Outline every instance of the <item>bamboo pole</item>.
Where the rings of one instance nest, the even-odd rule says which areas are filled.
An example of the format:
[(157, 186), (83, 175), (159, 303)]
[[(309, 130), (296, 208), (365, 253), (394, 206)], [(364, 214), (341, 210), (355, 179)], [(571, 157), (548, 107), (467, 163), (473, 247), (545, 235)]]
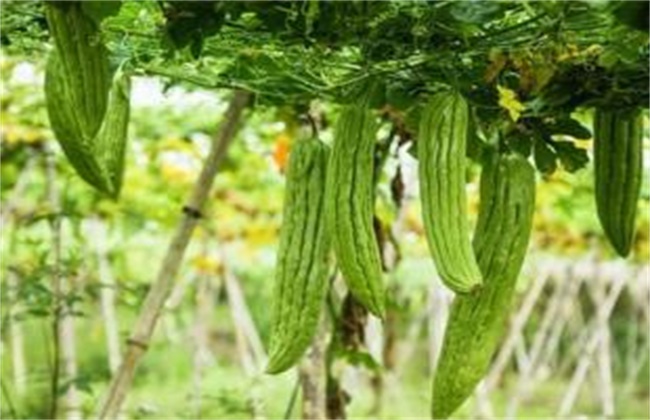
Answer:
[(299, 367), (299, 379), (302, 390), (302, 419), (311, 420), (326, 420), (326, 393), (325, 389), (326, 385), (325, 358), (327, 329), (326, 320), (323, 316), (319, 323), (318, 331), (311, 346)]
[(31, 180), (32, 173), (36, 162), (34, 155), (30, 153), (30, 154), (25, 165), (21, 171), (8, 199), (5, 202), (0, 212), (0, 222), (3, 230), (8, 219), (14, 212), (18, 202), (20, 200), (24, 197), (26, 188), (27, 188)]
[(121, 360), (119, 337), (119, 329), (115, 306), (116, 294), (116, 285), (107, 255), (107, 237), (106, 226), (99, 217), (93, 217), (87, 221), (87, 234), (89, 238), (93, 238), (92, 242), (95, 244), (95, 251), (98, 267), (100, 287), (100, 306), (106, 339), (109, 367), (111, 374), (115, 374), (120, 366)]
[[(596, 359), (597, 375), (595, 375), (595, 382), (596, 392), (600, 397), (600, 401), (602, 405), (603, 413), (603, 418), (613, 418), (615, 412), (614, 387), (612, 374), (611, 343), (611, 336), (608, 322), (599, 322), (598, 327), (601, 331), (602, 337), (596, 351)], [(603, 282), (592, 282), (588, 284), (591, 298), (594, 304), (596, 308), (605, 300), (606, 286)]]
[(236, 133), (239, 121), (251, 94), (243, 91), (236, 91), (225, 114), (224, 120), (211, 145), (210, 151), (191, 193), (188, 203), (183, 209), (183, 213), (164, 258), (157, 276), (148, 293), (131, 335), (127, 342), (127, 349), (118, 373), (112, 379), (106, 396), (97, 413), (99, 419), (115, 418), (118, 414), (131, 385), (138, 363), (146, 351), (162, 309), (173, 285), (175, 277), (178, 272), (186, 249), (205, 203), (221, 161), (224, 157)]
[(71, 309), (65, 302), (65, 296), (72, 291), (71, 285), (61, 268), (62, 252), (62, 226), (60, 197), (56, 182), (56, 163), (54, 153), (50, 150), (46, 150), (45, 156), (46, 174), (46, 190), (47, 198), (52, 214), (50, 221), (52, 248), (52, 275), (53, 313), (54, 367), (51, 383), (52, 401), (50, 409), (51, 418), (58, 418), (58, 407), (59, 389), (62, 378), (69, 384), (63, 397), (65, 418), (72, 420), (81, 419), (80, 404), (80, 397), (75, 382), (77, 376), (76, 343), (74, 318), (71, 314)]
[(438, 276), (431, 283), (428, 298), (428, 310), (429, 318), (428, 323), (429, 363), (430, 375), (434, 374), (441, 352), (444, 338), (444, 334), (448, 320), (449, 313), (453, 298), (451, 292), (443, 286)]
[[(7, 289), (9, 304), (8, 314), (9, 314), (9, 331), (11, 346), (13, 379), (16, 392), (19, 396), (25, 395), (26, 387), (27, 371), (24, 350), (24, 341), (23, 324), (17, 319), (21, 309), (20, 301), (18, 303), (18, 296), (20, 280), (16, 271), (10, 268), (7, 274)], [(34, 154), (30, 153), (27, 162), (21, 171), (9, 197), (2, 207), (0, 214), (0, 229), (7, 234), (7, 222), (11, 220), (14, 226), (11, 231), (7, 236), (11, 238), (9, 241), (9, 253), (15, 245), (14, 234), (16, 221), (15, 208), (19, 200), (23, 197), (31, 179), (36, 160)], [(2, 247), (4, 247), (6, 242), (2, 241)]]
[(516, 349), (517, 341), (522, 337), (522, 332), (543, 289), (550, 276), (544, 272), (536, 275), (533, 283), (529, 289), (519, 310), (512, 318), (510, 324), (509, 333), (504, 341), (492, 367), (485, 379), (484, 383), (486, 392), (489, 393), (498, 383), (506, 367), (511, 356)]
[(225, 284), (231, 306), (235, 311), (237, 327), (240, 328), (254, 359), (255, 364), (257, 371), (267, 363), (267, 357), (262, 340), (256, 327), (246, 301), (239, 281), (235, 275), (226, 269)]
[(573, 376), (569, 386), (565, 393), (558, 412), (558, 416), (565, 417), (569, 415), (577, 398), (578, 393), (590, 366), (594, 354), (601, 342), (605, 337), (606, 328), (600, 327), (607, 323), (625, 283), (625, 279), (620, 277), (615, 277), (612, 281), (611, 288), (605, 300), (601, 304), (596, 315), (596, 324), (593, 329), (593, 333), (587, 342), (582, 352)]
[(206, 275), (200, 274), (196, 276), (195, 285), (195, 301), (194, 320), (192, 328), (193, 347), (192, 394), (192, 410), (195, 418), (202, 418), (203, 388), (203, 381), (206, 368), (213, 363), (213, 358), (209, 346), (209, 336), (208, 323), (212, 316), (212, 290), (210, 286), (210, 280)]
[(564, 297), (561, 307), (559, 311), (557, 320), (542, 350), (541, 349), (539, 360), (537, 360), (535, 370), (538, 371), (542, 368), (550, 364), (552, 359), (556, 354), (559, 346), (561, 337), (567, 323), (571, 316), (574, 309), (574, 304), (575, 298), (579, 292), (581, 284), (584, 282), (584, 279), (579, 278), (571, 282), (571, 287)]
[(572, 281), (570, 275), (567, 278), (556, 281), (555, 289), (545, 308), (540, 325), (533, 339), (529, 355), (528, 363), (520, 368), (517, 384), (514, 389), (513, 394), (509, 400), (508, 406), (506, 412), (508, 418), (514, 418), (518, 409), (520, 401), (527, 397), (530, 389), (533, 385), (533, 373), (541, 350), (547, 338), (557, 314), (560, 309), (563, 297), (566, 293), (569, 283)]
[(18, 298), (19, 280), (16, 272), (10, 269), (7, 275), (7, 290), (9, 302), (9, 316), (10, 320), (9, 324), (11, 348), (12, 370), (15, 390), (17, 395), (21, 397), (25, 394), (26, 386), (27, 373), (24, 349), (24, 337), (22, 324), (18, 318), (20, 308), (18, 305)]
[(59, 334), (60, 328), (60, 315), (61, 311), (60, 304), (61, 299), (60, 272), (59, 264), (61, 243), (60, 238), (60, 218), (59, 209), (58, 192), (54, 183), (55, 171), (55, 162), (51, 150), (46, 150), (45, 154), (46, 186), (46, 199), (54, 216), (50, 220), (50, 226), (52, 253), (51, 281), (52, 295), (52, 335), (53, 349), (50, 390), (51, 398), (49, 410), (50, 419), (57, 419), (58, 407), (60, 371), (60, 338)]
[(264, 405), (260, 393), (260, 374), (262, 370), (262, 366), (266, 364), (266, 355), (263, 348), (259, 348), (262, 344), (249, 312), (238, 280), (225, 261), (227, 261), (225, 250), (221, 249), (221, 253), (223, 264), (223, 277), (228, 299), (228, 303), (232, 319), (240, 361), (245, 374), (250, 380), (250, 385), (248, 391), (248, 399), (254, 420), (265, 418), (264, 411)]

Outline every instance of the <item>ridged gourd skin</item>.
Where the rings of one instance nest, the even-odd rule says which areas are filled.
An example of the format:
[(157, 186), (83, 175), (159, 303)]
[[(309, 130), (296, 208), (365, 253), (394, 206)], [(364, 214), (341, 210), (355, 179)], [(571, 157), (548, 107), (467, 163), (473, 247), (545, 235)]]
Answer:
[(51, 127), (66, 156), (81, 178), (97, 189), (114, 198), (118, 198), (122, 183), (130, 108), (130, 80), (120, 69), (113, 75), (110, 69), (108, 51), (101, 40), (99, 29), (94, 21), (83, 13), (80, 2), (64, 2), (54, 1), (45, 3), (47, 21), (54, 40), (55, 48), (48, 58), (45, 79), (46, 104)]
[(510, 154), (493, 157), (486, 164), (481, 175), (479, 215), (473, 246), (484, 281), (483, 288), (467, 295), (457, 295), (452, 304), (433, 384), (432, 418), (448, 418), (472, 393), (485, 374), (498, 344), (504, 333), (517, 279), (524, 261), (531, 232), (535, 197), (535, 175), (533, 167), (520, 155)]
[(378, 124), (372, 111), (362, 106), (348, 105), (342, 110), (337, 122), (328, 171), (326, 194), (326, 217), (328, 229), (331, 235), (338, 266), (350, 291), (357, 300), (374, 315), (383, 318), (385, 307), (385, 293), (383, 285), (380, 252), (373, 227), (374, 205), (374, 153)]
[(44, 86), (46, 103), (50, 125), (55, 137), (61, 146), (67, 158), (81, 178), (101, 191), (110, 190), (98, 160), (94, 154), (94, 145), (92, 141), (84, 138), (79, 122), (76, 118), (72, 102), (69, 98), (69, 90), (65, 78), (65, 71), (60, 64), (60, 60), (57, 53), (53, 51), (47, 61)]
[(82, 12), (81, 2), (49, 1), (44, 4), (48, 26), (54, 41), (55, 49), (59, 56), (59, 64), (62, 68), (62, 72), (66, 85), (67, 99), (74, 114), (73, 116), (77, 131), (87, 140), (94, 138), (101, 126), (108, 104), (108, 99), (111, 82), (111, 75), (108, 50), (101, 41), (99, 29), (96, 23)]
[(276, 271), (269, 357), (266, 372), (273, 374), (283, 372), (296, 364), (310, 344), (317, 329), (320, 315), (328, 285), (328, 275), (330, 242), (325, 223), (325, 192), (326, 174), (329, 152), (328, 147), (317, 139), (309, 139), (296, 142), (290, 153), (286, 179), (285, 198)]
[(126, 147), (128, 138), (128, 128), (130, 117), (130, 104), (131, 84), (130, 77), (118, 69), (113, 79), (106, 116), (95, 140), (95, 147), (98, 158), (104, 168), (109, 187), (107, 191), (112, 197), (117, 197), (121, 190), (125, 164)]
[(417, 143), (418, 150), (420, 193), (424, 226), (428, 245), (437, 270), (444, 284), (457, 293), (467, 293), (479, 287), (482, 282), (482, 277), (471, 247), (471, 232), (466, 215), (467, 209), (465, 188), (466, 182), (466, 159), (465, 155), (469, 114), (468, 105), (459, 93), (451, 92), (442, 92), (433, 96), (424, 109), (420, 119)]
[(114, 198), (118, 197), (121, 190), (130, 113), (130, 78), (119, 69), (115, 74), (109, 94), (109, 100), (106, 113), (99, 130), (91, 140), (84, 136), (76, 118), (76, 113), (69, 95), (69, 86), (66, 82), (66, 76), (58, 52), (53, 52), (48, 58), (45, 79), (45, 88), (46, 104), (51, 127), (68, 160), (82, 179), (94, 187)]
[(608, 240), (619, 255), (625, 257), (630, 253), (634, 237), (637, 203), (639, 198), (642, 178), (643, 147), (642, 143), (643, 121), (640, 109), (596, 109), (594, 121), (595, 196), (598, 217)]

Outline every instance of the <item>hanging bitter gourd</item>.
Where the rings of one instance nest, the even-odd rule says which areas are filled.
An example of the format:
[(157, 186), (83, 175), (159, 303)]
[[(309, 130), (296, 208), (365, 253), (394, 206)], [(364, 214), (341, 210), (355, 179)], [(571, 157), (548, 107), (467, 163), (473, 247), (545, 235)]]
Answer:
[(328, 168), (326, 195), (326, 217), (328, 229), (332, 236), (332, 244), (340, 270), (352, 294), (371, 312), (379, 317), (383, 317), (385, 304), (380, 253), (373, 226), (374, 204), (374, 155), (376, 135), (378, 127), (375, 117), (370, 109), (357, 105), (348, 105), (342, 111), (337, 122), (335, 137)]
[(418, 150), (420, 191), (425, 232), (428, 244), (437, 270), (443, 282), (454, 291), (461, 293), (469, 292), (481, 285), (481, 274), (471, 247), (469, 222), (465, 216), (467, 210), (465, 190), (466, 162), (465, 152), (467, 140), (468, 117), (468, 106), (460, 94), (452, 92), (443, 92), (434, 95), (424, 109), (420, 120), (417, 144)]
[(101, 39), (99, 29), (94, 20), (84, 14), (81, 1), (46, 1), (44, 5), (49, 29), (52, 35), (59, 58), (59, 66), (63, 67), (61, 73), (66, 85), (65, 98), (73, 112), (73, 119), (76, 129), (83, 138), (90, 139), (96, 135), (100, 128), (106, 112), (111, 82), (111, 76), (108, 51)]
[(45, 78), (46, 105), (52, 130), (69, 161), (81, 178), (99, 190), (113, 197), (117, 197), (121, 189), (130, 112), (130, 78), (120, 70), (115, 73), (110, 91), (106, 113), (99, 130), (92, 138), (85, 137), (76, 118), (76, 114), (68, 95), (68, 85), (65, 79), (65, 73), (57, 53), (53, 52), (48, 59)]
[(80, 124), (76, 117), (74, 108), (68, 94), (68, 85), (65, 80), (66, 76), (65, 71), (61, 65), (59, 57), (55, 50), (48, 58), (45, 76), (45, 93), (46, 103), (51, 129), (69, 161), (81, 178), (102, 191), (110, 190), (98, 160), (95, 155), (92, 139), (86, 139), (82, 132)]
[(479, 216), (473, 242), (473, 246), (484, 281), (482, 288), (470, 294), (457, 296), (452, 304), (433, 384), (432, 418), (447, 418), (471, 395), (475, 387), (484, 375), (499, 341), (503, 333), (516, 282), (524, 260), (531, 232), (535, 195), (535, 176), (533, 167), (519, 154), (493, 155), (487, 162), (481, 174)]
[(119, 195), (124, 169), (124, 162), (130, 107), (130, 79), (120, 69), (113, 76), (109, 68), (108, 51), (101, 41), (98, 28), (94, 21), (83, 13), (80, 2), (46, 2), (45, 7), (49, 26), (55, 41), (55, 48), (48, 58), (45, 80), (46, 104), (52, 130), (68, 159), (81, 178), (99, 190), (115, 198)]
[(295, 364), (309, 345), (317, 329), (320, 314), (328, 284), (328, 263), (329, 241), (324, 219), (326, 170), (327, 170), (328, 147), (317, 139), (310, 139), (297, 142), (290, 153), (286, 179), (285, 198), (276, 272), (273, 315), (271, 331), (269, 359), (266, 371), (270, 373), (279, 373), (289, 368)]
[(124, 170), (125, 157), (128, 134), (128, 127), (130, 116), (130, 102), (131, 84), (130, 77), (119, 68), (114, 76), (109, 97), (109, 101), (105, 118), (95, 140), (95, 152), (101, 165), (103, 166), (108, 184), (107, 192), (116, 198), (121, 189)]
[(639, 109), (596, 109), (594, 121), (595, 196), (598, 217), (608, 239), (618, 254), (624, 257), (629, 254), (633, 242), (636, 213), (642, 178), (642, 132), (643, 126), (642, 115)]

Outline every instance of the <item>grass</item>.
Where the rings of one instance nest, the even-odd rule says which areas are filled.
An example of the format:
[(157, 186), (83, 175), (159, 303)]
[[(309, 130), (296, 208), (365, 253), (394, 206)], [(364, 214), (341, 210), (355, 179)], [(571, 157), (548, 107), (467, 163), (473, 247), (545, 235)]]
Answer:
[[(219, 304), (214, 316), (219, 320), (212, 325), (213, 336), (211, 340), (213, 363), (205, 368), (200, 384), (200, 405), (197, 401), (197, 383), (193, 375), (193, 351), (189, 325), (191, 317), (188, 313), (178, 316), (177, 334), (164, 334), (165, 328), (161, 329), (139, 369), (127, 402), (128, 417), (136, 419), (171, 418), (200, 418), (239, 419), (252, 417), (250, 398), (251, 390), (255, 390), (263, 403), (263, 412), (267, 418), (283, 418), (296, 380), (295, 370), (276, 376), (263, 375), (253, 378), (245, 376), (238, 359), (228, 313)], [(2, 380), (8, 395), (3, 395), (2, 418), (10, 418), (6, 397), (9, 396), (20, 418), (42, 418), (46, 417), (49, 398), (49, 374), (46, 355), (47, 324), (39, 319), (24, 322), (29, 389), (24, 397), (18, 398), (12, 384), (11, 357), (8, 342), (2, 355)], [(429, 418), (430, 378), (428, 372), (426, 344), (422, 342), (409, 362), (402, 378), (397, 379), (389, 372), (385, 377), (385, 387), (381, 396), (381, 418), (388, 419)], [(84, 412), (86, 416), (91, 415), (107, 385), (108, 371), (103, 332), (98, 318), (88, 317), (78, 319), (77, 341)], [(520, 406), (517, 416), (525, 418), (554, 418), (568, 386), (568, 378), (555, 378), (540, 384)], [(377, 398), (372, 389), (367, 372), (347, 370), (342, 377), (342, 385), (351, 398), (347, 411), (349, 418), (378, 418), (372, 410)], [(635, 388), (623, 395), (622, 384), (616, 384), (616, 419), (650, 418), (650, 406), (647, 383), (642, 383), (645, 374)], [(601, 417), (602, 410), (599, 393), (592, 379), (589, 375), (573, 411), (574, 415), (594, 418)], [(517, 386), (516, 378), (512, 374), (491, 397), (496, 418), (504, 418), (509, 398)], [(458, 412), (454, 418), (474, 418), (474, 400), (469, 400)], [(294, 408), (292, 418), (300, 418), (299, 404)], [(126, 327), (127, 316), (123, 316), (122, 325)]]

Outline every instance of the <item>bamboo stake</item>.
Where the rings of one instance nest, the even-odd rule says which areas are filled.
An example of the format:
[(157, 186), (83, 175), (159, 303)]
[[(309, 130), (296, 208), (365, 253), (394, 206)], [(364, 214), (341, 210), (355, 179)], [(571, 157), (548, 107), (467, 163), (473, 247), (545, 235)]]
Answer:
[[(596, 360), (597, 373), (595, 385), (600, 396), (600, 401), (602, 405), (604, 418), (613, 418), (615, 410), (612, 371), (612, 363), (610, 350), (611, 346), (611, 337), (608, 322), (600, 322), (598, 327), (601, 331), (602, 337), (597, 349)], [(606, 286), (600, 282), (589, 283), (590, 295), (596, 308), (605, 300)]]
[[(77, 420), (82, 418), (80, 395), (75, 382), (78, 376), (75, 325), (75, 318), (70, 312), (71, 308), (66, 308), (62, 315), (60, 327), (60, 341), (63, 369), (68, 386), (65, 396), (65, 408), (66, 418), (70, 420)], [(63, 284), (66, 295), (72, 290), (72, 285), (65, 283)]]
[(196, 286), (195, 299), (194, 324), (192, 328), (193, 346), (192, 398), (192, 405), (195, 418), (201, 418), (202, 414), (203, 380), (205, 370), (213, 361), (212, 355), (209, 348), (209, 343), (208, 320), (212, 319), (212, 292), (210, 285), (209, 278), (204, 275), (198, 275), (195, 282)]
[(265, 418), (263, 401), (260, 395), (260, 389), (259, 378), (261, 370), (261, 365), (254, 351), (241, 322), (241, 307), (236, 304), (236, 299), (233, 299), (233, 284), (236, 280), (232, 274), (226, 274), (225, 279), (230, 308), (239, 356), (245, 374), (250, 380), (250, 385), (248, 391), (248, 400), (252, 414), (254, 419), (261, 419)]
[(496, 386), (502, 375), (512, 354), (515, 350), (517, 342), (520, 338), (524, 327), (531, 314), (536, 302), (550, 276), (545, 273), (539, 273), (535, 278), (534, 282), (527, 293), (521, 306), (511, 321), (508, 335), (504, 341), (488, 375), (485, 380), (485, 389), (487, 393)]
[(55, 170), (55, 162), (51, 151), (47, 150), (45, 155), (46, 163), (46, 190), (47, 200), (54, 215), (50, 220), (51, 242), (53, 258), (52, 269), (51, 267), (52, 277), (51, 281), (52, 287), (52, 332), (53, 350), (51, 380), (51, 385), (50, 418), (56, 419), (58, 412), (58, 405), (60, 366), (60, 347), (59, 343), (60, 319), (61, 307), (60, 309), (61, 293), (59, 266), (61, 242), (60, 239), (60, 220), (57, 189), (54, 184)]
[(0, 213), (0, 217), (1, 225), (4, 230), (7, 219), (12, 215), (19, 200), (23, 198), (25, 194), (25, 190), (29, 184), (36, 161), (35, 157), (30, 154), (25, 165), (21, 171), (8, 199), (5, 202)]
[(629, 289), (629, 294), (634, 300), (631, 317), (635, 322), (628, 326), (628, 343), (626, 344), (625, 377), (621, 393), (623, 395), (627, 395), (633, 390), (638, 376), (650, 355), (650, 339), (647, 326), (650, 321), (650, 310), (648, 303), (650, 296), (650, 265), (645, 265), (636, 272), (634, 280), (628, 285)]
[(188, 203), (183, 210), (183, 214), (172, 239), (155, 281), (148, 293), (131, 336), (127, 342), (127, 348), (124, 360), (117, 374), (112, 379), (105, 399), (98, 411), (97, 417), (101, 419), (115, 418), (120, 410), (132, 382), (138, 363), (146, 351), (162, 309), (172, 287), (182, 261), (187, 245), (196, 226), (221, 161), (225, 155), (236, 133), (238, 124), (250, 94), (243, 91), (236, 91), (225, 114), (224, 120), (211, 145), (211, 149), (193, 189)]
[(489, 396), (485, 387), (485, 381), (483, 380), (478, 384), (474, 393), (474, 398), (475, 402), (474, 413), (475, 411), (474, 417), (478, 419), (490, 419), (494, 418), (494, 410), (491, 403)]
[(107, 256), (107, 236), (106, 227), (99, 217), (95, 216), (87, 221), (87, 234), (89, 238), (93, 238), (92, 242), (95, 244), (95, 251), (98, 268), (100, 287), (100, 307), (106, 340), (109, 367), (111, 374), (115, 374), (117, 371), (121, 362), (121, 356), (119, 338), (119, 329), (115, 306), (116, 294), (116, 286), (112, 271)]
[(15, 390), (18, 396), (24, 396), (26, 389), (26, 383), (27, 373), (24, 350), (24, 336), (22, 323), (17, 319), (19, 311), (18, 300), (17, 296), (19, 285), (19, 280), (15, 271), (9, 270), (7, 277), (7, 290), (9, 302), (9, 315), (10, 321), (9, 326), (10, 332), (12, 367)]
[(578, 294), (580, 287), (584, 280), (580, 279), (571, 282), (572, 287), (566, 294), (560, 308), (557, 321), (554, 326), (552, 331), (549, 333), (549, 337), (540, 353), (540, 357), (536, 364), (535, 370), (539, 371), (542, 367), (546, 366), (551, 362), (552, 358), (556, 353), (556, 351), (559, 346), (562, 334), (574, 308), (574, 297)]
[(418, 341), (422, 333), (423, 328), (426, 326), (429, 318), (429, 310), (428, 305), (420, 314), (412, 318), (406, 331), (405, 337), (400, 344), (398, 352), (399, 357), (394, 370), (394, 375), (396, 379), (402, 377), (407, 367), (408, 363), (412, 361), (417, 347)]
[(558, 416), (563, 417), (569, 415), (577, 398), (578, 393), (587, 373), (593, 357), (593, 354), (603, 339), (604, 335), (603, 333), (604, 329), (599, 326), (606, 324), (625, 284), (625, 279), (616, 275), (612, 281), (612, 285), (605, 301), (601, 303), (596, 316), (597, 321), (600, 325), (596, 324), (592, 335), (585, 346), (569, 386), (562, 401), (558, 412)]
[(46, 176), (46, 192), (52, 213), (50, 221), (52, 246), (52, 282), (53, 304), (54, 366), (52, 381), (52, 395), (51, 416), (56, 419), (58, 412), (58, 406), (57, 402), (61, 377), (62, 372), (68, 385), (64, 397), (64, 411), (66, 419), (75, 420), (81, 418), (79, 394), (75, 382), (77, 376), (76, 343), (74, 318), (71, 314), (71, 309), (64, 301), (64, 297), (73, 290), (61, 268), (62, 253), (61, 208), (59, 192), (56, 185), (56, 163), (54, 154), (50, 149), (45, 152)]
[[(17, 318), (20, 311), (20, 303), (17, 296), (19, 288), (19, 280), (16, 272), (10, 269), (7, 275), (7, 289), (9, 301), (9, 308), (8, 313), (10, 321), (9, 325), (11, 340), (12, 368), (14, 384), (17, 394), (20, 396), (24, 395), (26, 388), (27, 371), (24, 350), (24, 342), (23, 325)], [(36, 161), (35, 157), (30, 153), (27, 162), (21, 171), (8, 199), (5, 202), (0, 214), (0, 226), (2, 231), (6, 233), (7, 227), (6, 223), (11, 218), (15, 225), (16, 218), (14, 212), (18, 201), (24, 196), (25, 190), (29, 184)], [(9, 235), (11, 238), (9, 241), (10, 252), (15, 243), (14, 227)], [(6, 241), (2, 241), (3, 248)]]
[(444, 338), (444, 334), (448, 319), (450, 307), (452, 300), (451, 292), (443, 286), (439, 278), (437, 276), (432, 282), (429, 291), (428, 307), (429, 321), (428, 325), (429, 353), (429, 363), (430, 375), (434, 374), (441, 351)]
[(325, 362), (326, 340), (327, 331), (326, 324), (326, 318), (322, 317), (320, 321), (317, 334), (312, 344), (299, 368), (299, 378), (302, 391), (302, 419), (317, 420), (326, 420), (325, 388), (326, 384)]
[(526, 340), (524, 336), (520, 335), (515, 348), (515, 360), (517, 364), (517, 369), (520, 371), (527, 371), (530, 369), (532, 356), (527, 349)]
[(542, 318), (540, 326), (535, 334), (529, 355), (529, 361), (524, 369), (520, 370), (517, 384), (514, 389), (514, 393), (509, 402), (507, 409), (507, 418), (514, 418), (520, 401), (528, 395), (533, 385), (533, 373), (541, 350), (548, 336), (551, 327), (561, 306), (563, 296), (566, 294), (570, 277), (571, 276), (556, 282), (556, 288), (545, 309)]
[[(225, 262), (227, 258), (224, 250), (222, 250), (223, 271), (224, 284), (225, 286), (234, 329), (239, 356), (244, 372), (251, 381), (248, 398), (254, 419), (264, 419), (264, 409), (263, 402), (260, 395), (260, 387), (259, 380), (262, 367), (266, 362), (266, 356), (263, 349), (256, 349), (256, 347), (261, 346), (261, 341), (253, 324), (237, 279)], [(249, 331), (251, 327), (254, 331)]]
[(233, 310), (233, 320), (236, 324), (236, 327), (240, 329), (254, 359), (254, 366), (257, 371), (261, 370), (262, 366), (266, 364), (267, 358), (263, 343), (249, 309), (241, 286), (238, 279), (227, 264), (225, 262), (229, 260), (225, 247), (220, 248), (220, 259), (222, 263), (224, 275), (224, 282), (230, 305)]

